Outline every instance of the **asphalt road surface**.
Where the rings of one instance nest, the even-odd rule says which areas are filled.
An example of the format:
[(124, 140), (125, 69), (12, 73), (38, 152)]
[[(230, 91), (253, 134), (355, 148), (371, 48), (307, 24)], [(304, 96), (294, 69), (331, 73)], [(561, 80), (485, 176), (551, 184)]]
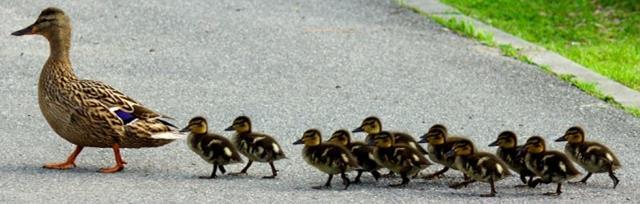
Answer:
[[(506, 57), (471, 40), (458, 36), (433, 22), (385, 0), (243, 1), (234, 0), (181, 2), (165, 0), (151, 2), (59, 1), (55, 3), (40, 1), (3, 1), (0, 5), (0, 71), (0, 129), (0, 203), (26, 202), (131, 203), (162, 201), (171, 203), (194, 202), (288, 203), (293, 202), (365, 203), (484, 202), (638, 202), (639, 170), (640, 120), (588, 95), (537, 68)], [(448, 183), (462, 179), (459, 173), (449, 172), (446, 178), (432, 181), (414, 180), (406, 188), (394, 189), (385, 186), (399, 179), (384, 179), (377, 183), (368, 175), (363, 175), (364, 185), (354, 185), (344, 192), (339, 179), (334, 179), (334, 189), (314, 190), (309, 187), (324, 183), (326, 176), (303, 162), (300, 153), (303, 147), (290, 145), (308, 128), (320, 128), (325, 136), (340, 128), (353, 129), (368, 115), (378, 115), (383, 121), (384, 129), (404, 131), (417, 135), (422, 134), (434, 123), (446, 124), (452, 133), (471, 137), (481, 150), (494, 152), (487, 146), (501, 130), (514, 130), (522, 143), (530, 135), (541, 135), (550, 140), (560, 136), (571, 125), (582, 125), (587, 131), (587, 138), (604, 142), (616, 152), (624, 166), (616, 173), (622, 182), (614, 191), (611, 180), (604, 174), (594, 175), (588, 185), (565, 185), (561, 197), (545, 197), (540, 194), (555, 189), (555, 185), (542, 185), (535, 189), (513, 188), (520, 181), (516, 176), (497, 182), (498, 197), (479, 199), (478, 194), (490, 192), (488, 184), (477, 183), (460, 190), (448, 189)], [(212, 131), (219, 132), (242, 114), (252, 117), (255, 130), (277, 136), (289, 158), (275, 163), (280, 171), (276, 180), (262, 180), (261, 176), (271, 174), (268, 165), (255, 162), (247, 177), (226, 176), (213, 180), (201, 180), (196, 177), (210, 174), (211, 167), (188, 149), (183, 140), (154, 149), (125, 149), (123, 155), (128, 164), (123, 173), (101, 174), (96, 170), (114, 163), (111, 149), (85, 149), (76, 163), (78, 168), (65, 171), (41, 169), (43, 163), (64, 160), (73, 149), (72, 145), (56, 135), (46, 123), (37, 105), (37, 79), (49, 51), (47, 41), (39, 36), (16, 37), (9, 34), (33, 23), (40, 11), (49, 6), (61, 7), (72, 18), (74, 33), (71, 54), (75, 71), (82, 78), (100, 80), (110, 84), (155, 110), (174, 116), (181, 127), (195, 115), (207, 116)], [(422, 173), (430, 173), (442, 168), (435, 164)], [(227, 166), (230, 171), (239, 171), (243, 164)], [(549, 148), (561, 149), (564, 144), (550, 143)], [(358, 134), (353, 137), (361, 140), (364, 135)]]

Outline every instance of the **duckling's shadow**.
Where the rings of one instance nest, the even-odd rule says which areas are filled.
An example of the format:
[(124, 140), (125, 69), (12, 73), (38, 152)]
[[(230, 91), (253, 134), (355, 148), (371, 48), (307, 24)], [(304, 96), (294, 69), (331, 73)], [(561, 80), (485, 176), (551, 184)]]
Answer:
[(214, 178), (209, 178), (208, 179), (209, 175), (196, 175), (188, 174), (190, 175), (185, 175), (181, 178), (194, 181), (206, 181), (210, 180), (211, 181), (222, 180), (226, 181), (243, 179), (237, 176), (229, 175), (218, 175)]
[[(574, 186), (582, 188), (586, 188), (602, 190), (613, 190), (613, 184), (609, 183), (608, 184), (596, 182), (589, 183), (573, 182), (568, 182), (570, 183), (563, 184), (563, 186), (565, 185), (570, 186)], [(620, 182), (616, 188), (616, 189), (622, 186)]]
[(206, 180), (211, 179), (216, 180), (220, 179), (225, 180), (234, 180), (239, 179), (250, 180), (254, 180), (258, 181), (262, 180), (267, 181), (275, 181), (282, 180), (278, 177), (272, 178), (262, 178), (265, 176), (255, 175), (235, 175), (231, 174), (234, 172), (228, 172), (224, 174), (218, 174), (216, 178), (203, 178), (201, 177), (206, 177), (210, 176), (205, 174), (201, 175), (192, 175), (188, 176), (189, 179), (194, 178), (200, 180)]

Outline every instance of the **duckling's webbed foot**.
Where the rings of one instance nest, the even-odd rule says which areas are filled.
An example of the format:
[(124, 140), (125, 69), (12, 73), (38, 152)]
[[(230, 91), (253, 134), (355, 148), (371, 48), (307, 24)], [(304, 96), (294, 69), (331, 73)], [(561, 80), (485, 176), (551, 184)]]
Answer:
[(370, 171), (370, 172), (376, 181), (378, 181), (381, 176), (381, 174), (376, 170), (372, 170), (374, 171)]
[(76, 159), (80, 152), (82, 151), (83, 147), (84, 146), (77, 146), (76, 148), (67, 159), (65, 162), (55, 163), (51, 163), (43, 165), (43, 168), (52, 169), (58, 169), (62, 170), (69, 169), (76, 167), (75, 162)]
[(562, 193), (561, 188), (561, 183), (558, 183), (557, 188), (555, 192), (548, 192), (543, 194), (543, 195), (550, 196), (558, 196)]
[(402, 178), (402, 182), (398, 184), (390, 184), (389, 187), (402, 187), (406, 186), (409, 183), (410, 179), (406, 176), (408, 175), (403, 174), (401, 176)]
[(271, 161), (270, 163), (269, 161), (270, 168), (271, 166), (272, 174), (271, 176), (264, 176), (261, 178), (266, 179), (272, 179), (276, 177), (277, 175), (277, 171), (278, 171), (275, 167), (273, 161)]
[(513, 186), (517, 188), (522, 188), (527, 187), (534, 188), (531, 186), (530, 185), (533, 181), (534, 176), (530, 176), (528, 180), (529, 181), (525, 181), (524, 184), (520, 184)]
[(497, 192), (495, 188), (495, 184), (493, 179), (490, 179), (491, 192), (488, 194), (483, 194), (479, 196), (484, 197), (495, 197), (495, 196)]
[(466, 180), (462, 182), (456, 183), (449, 185), (450, 188), (456, 189), (460, 189), (460, 188), (468, 186), (468, 184), (470, 184), (476, 182), (476, 180), (470, 179), (471, 180)]
[(521, 173), (520, 174), (520, 178), (521, 182), (524, 182), (522, 183), (527, 184), (527, 180), (525, 174)]
[(363, 172), (363, 170), (357, 170), (357, 175), (352, 183), (354, 184), (358, 184), (362, 182), (361, 181), (360, 178)]
[(617, 186), (619, 182), (619, 180), (614, 174), (612, 167), (610, 167), (609, 170), (609, 177), (613, 180), (613, 184), (614, 184), (613, 186), (614, 190)]
[(239, 172), (231, 173), (228, 175), (238, 176), (242, 175), (246, 175), (247, 173), (248, 168), (251, 166), (253, 161), (251, 160), (249, 160), (245, 167)]
[(316, 189), (320, 190), (319, 189), (329, 188), (331, 185), (331, 181), (333, 177), (333, 175), (329, 174), (329, 176), (325, 184), (320, 186), (314, 186), (311, 188)]
[(430, 180), (437, 178), (438, 178), (444, 175), (445, 172), (449, 170), (449, 167), (446, 167), (441, 170), (432, 174), (430, 174), (426, 176), (423, 177), (423, 179)]
[(344, 171), (341, 173), (341, 177), (343, 181), (343, 182), (344, 187), (345, 185), (344, 190), (347, 190), (350, 184), (350, 180), (349, 179), (346, 175)]
[(223, 165), (219, 165), (219, 167), (218, 167), (221, 173), (221, 174), (225, 174), (226, 172), (226, 170)]
[[(218, 168), (218, 165), (215, 165), (214, 163), (213, 167), (212, 172), (210, 176), (200, 176), (197, 178), (204, 179), (213, 179), (217, 177), (216, 173)], [(224, 169), (222, 166), (223, 165), (220, 165), (221, 172), (223, 168)]]

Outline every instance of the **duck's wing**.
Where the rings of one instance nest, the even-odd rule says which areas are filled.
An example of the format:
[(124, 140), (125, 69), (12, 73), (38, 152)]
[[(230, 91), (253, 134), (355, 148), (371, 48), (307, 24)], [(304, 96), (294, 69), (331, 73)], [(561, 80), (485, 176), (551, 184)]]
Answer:
[(87, 98), (97, 100), (103, 104), (108, 107), (117, 107), (124, 111), (131, 112), (135, 111), (134, 110), (133, 104), (139, 104), (138, 102), (103, 82), (91, 80), (79, 80), (78, 83), (80, 91), (83, 96), (83, 98)]
[[(125, 136), (146, 137), (163, 136), (158, 139), (174, 139), (173, 134), (159, 134), (172, 131), (176, 129), (175, 125), (161, 119), (167, 117), (161, 114), (155, 112), (143, 106), (135, 100), (110, 86), (102, 82), (91, 80), (79, 80), (77, 84), (78, 85), (74, 100), (78, 101), (81, 105), (80, 111), (85, 111), (82, 115), (86, 115), (95, 123), (105, 122), (101, 127), (113, 129), (124, 134), (118, 134)], [(172, 138), (166, 138), (168, 135)]]
[(165, 118), (172, 119), (171, 117), (155, 112), (145, 107), (140, 103), (112, 87), (104, 83), (99, 81), (89, 80), (80, 80), (79, 83), (83, 98), (87, 98), (97, 100), (103, 104), (110, 109), (117, 108), (122, 111), (133, 114), (138, 118), (150, 119), (153, 118)]

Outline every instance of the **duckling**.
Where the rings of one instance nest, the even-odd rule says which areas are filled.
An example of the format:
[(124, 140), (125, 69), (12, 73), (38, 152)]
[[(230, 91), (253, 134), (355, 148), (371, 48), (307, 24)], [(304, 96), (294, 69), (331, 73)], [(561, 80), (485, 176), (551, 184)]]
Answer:
[[(521, 150), (523, 146), (522, 145), (518, 146), (517, 143), (517, 137), (515, 133), (511, 131), (502, 131), (498, 136), (496, 141), (492, 142), (489, 146), (498, 146), (496, 153), (496, 155), (504, 161), (509, 167), (511, 169), (516, 172), (520, 175), (520, 180), (525, 184), (530, 183), (533, 179), (534, 173), (527, 169), (524, 159), (524, 155), (520, 155), (518, 154)], [(530, 180), (525, 179), (528, 175)]]
[(251, 120), (245, 116), (240, 116), (235, 119), (232, 125), (225, 129), (225, 131), (235, 131), (236, 133), (232, 140), (234, 144), (244, 156), (246, 156), (249, 160), (245, 167), (239, 172), (234, 174), (246, 174), (247, 170), (251, 166), (253, 161), (262, 162), (268, 162), (272, 171), (272, 175), (261, 177), (265, 179), (271, 179), (277, 176), (277, 170), (274, 165), (274, 161), (282, 159), (286, 157), (280, 145), (271, 136), (264, 134), (252, 132)]
[(511, 175), (506, 164), (499, 158), (492, 154), (484, 152), (476, 152), (473, 144), (469, 141), (456, 142), (451, 150), (446, 153), (446, 157), (455, 157), (454, 161), (454, 165), (460, 170), (471, 177), (471, 179), (449, 186), (456, 189), (477, 181), (486, 182), (490, 183), (491, 189), (491, 193), (480, 195), (483, 197), (494, 197), (496, 193), (495, 182)]
[(395, 173), (400, 174), (402, 182), (398, 184), (391, 184), (390, 187), (399, 187), (404, 186), (410, 182), (409, 176), (413, 176), (417, 174), (422, 170), (431, 165), (431, 164), (424, 156), (421, 152), (405, 144), (395, 144), (395, 138), (391, 132), (383, 131), (374, 135), (373, 140), (370, 141), (369, 145), (375, 145), (376, 147), (373, 154), (375, 159), (379, 164)]
[(366, 171), (370, 172), (376, 181), (381, 177), (381, 174), (377, 171), (380, 167), (373, 157), (373, 152), (374, 148), (365, 143), (361, 142), (353, 142), (348, 131), (346, 130), (338, 130), (333, 133), (331, 137), (327, 141), (328, 143), (332, 143), (344, 146), (349, 150), (356, 159), (361, 169), (357, 169), (357, 175), (352, 183), (356, 184), (361, 182), (360, 178), (363, 172)]
[[(185, 136), (178, 133), (175, 126), (164, 120), (170, 117), (157, 113), (107, 84), (99, 81), (80, 79), (74, 72), (70, 58), (71, 38), (72, 28), (70, 18), (59, 8), (50, 7), (43, 10), (33, 24), (21, 30), (11, 33), (15, 36), (32, 35), (41, 35), (48, 40), (50, 47), (50, 54), (41, 71), (38, 84), (38, 101), (42, 114), (55, 133), (77, 147), (64, 162), (44, 164), (43, 168), (54, 169), (70, 169), (75, 167), (75, 160), (84, 147), (112, 148), (115, 158), (115, 166), (99, 169), (103, 173), (115, 173), (123, 170), (126, 164), (120, 153), (120, 148), (136, 148), (157, 147), (165, 145)], [(150, 92), (164, 91), (149, 89)]]
[(191, 119), (188, 125), (179, 132), (191, 132), (187, 138), (187, 144), (189, 148), (203, 159), (213, 165), (213, 170), (210, 176), (204, 176), (198, 177), (205, 179), (212, 179), (217, 177), (216, 172), (219, 167), (222, 174), (226, 173), (224, 165), (243, 162), (237, 150), (229, 140), (219, 135), (208, 132), (208, 126), (205, 118), (199, 116)]
[[(428, 143), (428, 156), (431, 161), (438, 163), (444, 166), (443, 169), (434, 173), (423, 177), (425, 179), (433, 179), (443, 174), (449, 170), (449, 168), (457, 169), (454, 164), (454, 158), (448, 158), (444, 155), (452, 149), (454, 144), (458, 142), (472, 142), (467, 139), (462, 137), (452, 136), (449, 135), (446, 126), (440, 124), (436, 124), (431, 127), (426, 134), (422, 135), (419, 143)], [(464, 174), (465, 181), (468, 175)]]
[(612, 151), (604, 145), (596, 142), (589, 141), (585, 141), (585, 132), (581, 127), (575, 126), (568, 129), (563, 136), (555, 140), (557, 142), (567, 141), (568, 142), (565, 146), (565, 152), (571, 160), (575, 162), (585, 169), (588, 173), (580, 182), (585, 183), (593, 173), (603, 173), (608, 172), (609, 176), (613, 181), (613, 188), (615, 189), (619, 182), (619, 179), (614, 174), (614, 170), (615, 170), (621, 167), (620, 162)]
[(533, 136), (529, 138), (520, 153), (526, 153), (525, 159), (525, 163), (528, 169), (534, 173), (539, 177), (529, 183), (529, 187), (534, 187), (540, 183), (549, 183), (553, 182), (558, 184), (555, 192), (548, 192), (543, 195), (558, 195), (562, 194), (561, 187), (562, 182), (569, 180), (581, 174), (574, 166), (572, 162), (568, 159), (566, 155), (557, 151), (547, 151), (545, 141), (541, 136)]
[[(368, 134), (365, 139), (365, 143), (369, 143), (373, 140), (373, 136), (377, 134), (383, 130), (382, 127), (381, 120), (375, 116), (371, 116), (364, 119), (360, 126), (352, 131), (354, 133), (360, 132), (364, 132)], [(419, 145), (417, 143), (413, 136), (406, 133), (398, 132), (390, 132), (395, 138), (395, 142), (398, 144), (406, 144), (411, 147), (416, 149), (423, 154), (427, 154), (427, 151)]]
[(344, 146), (332, 143), (322, 143), (321, 134), (319, 130), (315, 129), (310, 129), (305, 131), (302, 138), (293, 143), (294, 145), (305, 144), (302, 153), (304, 160), (310, 165), (329, 175), (328, 179), (323, 186), (315, 186), (314, 189), (319, 189), (331, 187), (331, 181), (334, 174), (340, 174), (341, 177), (345, 186), (344, 191), (349, 187), (350, 181), (345, 172), (351, 171), (358, 168), (357, 161), (349, 151)]

